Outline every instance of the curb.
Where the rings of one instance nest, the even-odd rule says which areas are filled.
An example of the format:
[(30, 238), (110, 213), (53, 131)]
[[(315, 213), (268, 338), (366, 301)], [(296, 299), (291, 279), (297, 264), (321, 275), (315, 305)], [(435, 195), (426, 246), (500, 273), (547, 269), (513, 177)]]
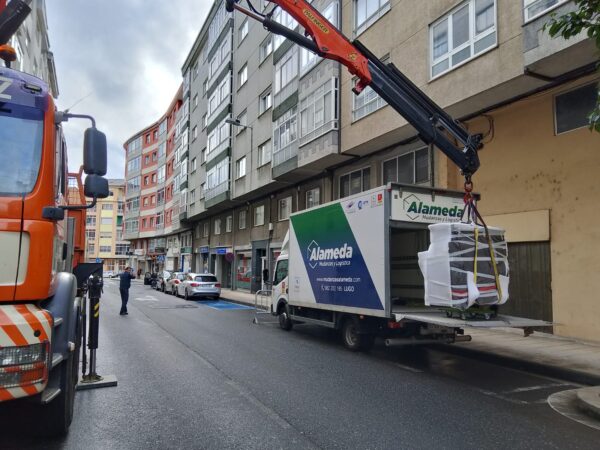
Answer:
[(501, 355), (495, 353), (477, 349), (472, 349), (454, 344), (443, 345), (439, 344), (435, 344), (432, 346), (443, 351), (469, 357), (475, 357), (480, 360), (534, 373), (541, 375), (564, 380), (579, 384), (590, 386), (596, 386), (600, 385), (600, 374), (596, 375), (591, 373), (526, 360), (520, 358)]
[(600, 420), (600, 386), (578, 389), (576, 393), (576, 398), (577, 406), (582, 412), (596, 419)]

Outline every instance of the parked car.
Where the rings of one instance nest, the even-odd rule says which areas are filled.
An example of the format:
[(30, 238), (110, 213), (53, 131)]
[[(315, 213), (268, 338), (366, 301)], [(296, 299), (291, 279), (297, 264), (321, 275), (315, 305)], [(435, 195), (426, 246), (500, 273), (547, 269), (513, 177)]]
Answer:
[(165, 292), (173, 295), (177, 295), (176, 287), (184, 280), (185, 276), (184, 272), (172, 272), (168, 278), (165, 283)]
[(114, 272), (112, 271), (104, 271), (103, 274), (103, 278), (113, 278), (114, 276)]
[(165, 292), (167, 278), (168, 279), (172, 273), (168, 271), (162, 271), (158, 273), (158, 275), (157, 282), (155, 288), (160, 291)]
[(144, 276), (144, 279), (143, 284), (146, 285), (151, 285), (151, 275), (153, 275), (149, 272), (146, 272)]
[(187, 300), (194, 297), (207, 297), (215, 299), (219, 298), (221, 294), (221, 285), (214, 274), (203, 274), (187, 273), (182, 283), (177, 285), (177, 295), (182, 296)]

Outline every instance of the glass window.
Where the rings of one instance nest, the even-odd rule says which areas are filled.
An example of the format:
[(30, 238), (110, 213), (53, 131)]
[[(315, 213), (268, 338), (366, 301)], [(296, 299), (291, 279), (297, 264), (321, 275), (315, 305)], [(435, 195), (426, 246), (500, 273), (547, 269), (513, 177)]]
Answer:
[(429, 148), (425, 148), (410, 152), (383, 162), (383, 179), (384, 183), (395, 182), (407, 184), (420, 184), (430, 181), (430, 171)]
[[(283, 8), (278, 8), (274, 10), (273, 19), (277, 22), (292, 30), (296, 28), (298, 24), (292, 16), (286, 12), (281, 9)], [(273, 41), (274, 39), (273, 48), (274, 50), (278, 48), (284, 41), (285, 37), (278, 35), (273, 35)]]
[(262, 114), (272, 107), (272, 95), (270, 90), (267, 91), (260, 95), (259, 102), (259, 114)]
[(239, 87), (243, 86), (246, 82), (248, 78), (248, 72), (247, 65), (246, 63), (238, 73), (238, 85)]
[(236, 178), (240, 178), (246, 175), (246, 158), (245, 156), (236, 161)]
[(307, 191), (306, 194), (306, 209), (311, 208), (320, 204), (320, 188), (314, 188), (312, 189)]
[(292, 211), (292, 198), (291, 196), (279, 200), (278, 205), (278, 213), (279, 211), (278, 219), (279, 221), (288, 220), (290, 215)]
[(580, 128), (589, 126), (589, 115), (595, 106), (598, 95), (598, 87), (596, 83), (592, 83), (565, 93), (560, 94), (555, 97), (555, 120), (556, 134), (562, 133)]
[(101, 209), (104, 210), (113, 210), (113, 204), (111, 203), (103, 203)]
[(221, 220), (222, 219), (218, 218), (214, 220), (214, 233), (215, 235), (219, 235), (221, 232)]
[(353, 109), (352, 113), (354, 122), (355, 121), (372, 113), (388, 104), (368, 85), (358, 96), (353, 95)]
[(249, 28), (249, 24), (247, 18), (240, 27), (239, 30), (239, 43), (241, 43), (245, 38), (248, 34)]
[(241, 211), (240, 210), (238, 217), (238, 221), (239, 229), (245, 229), (246, 227), (246, 221), (247, 211), (245, 210)]
[(288, 260), (281, 260), (277, 262), (277, 265), (273, 284), (276, 285), (280, 284), (287, 276), (288, 274)]
[(273, 50), (273, 39), (272, 35), (270, 35), (261, 43), (259, 51), (260, 62), (264, 61), (272, 52)]
[(254, 226), (260, 226), (264, 225), (264, 205), (261, 205), (254, 208)]
[(568, 1), (569, 0), (524, 0), (524, 9), (525, 21), (528, 21), (542, 15), (547, 12)]
[(340, 198), (359, 193), (370, 189), (370, 168), (360, 169), (340, 177)]
[(113, 221), (113, 218), (111, 217), (102, 217), (101, 220), (101, 225), (112, 225)]
[(334, 129), (337, 129), (337, 107), (336, 103), (337, 91), (337, 78), (332, 78), (321, 85), (308, 96), (300, 101), (300, 136), (301, 140), (300, 145), (303, 145), (312, 140)]
[(361, 33), (377, 20), (390, 9), (390, 4), (389, 0), (355, 0), (355, 36)]
[(485, 50), (497, 45), (496, 30), (496, 5), (495, 0), (468, 0), (436, 22), (430, 28), (430, 39), (431, 55), (430, 74), (432, 78), (437, 76), (473, 58)]
[(297, 107), (295, 106), (278, 118), (274, 125), (273, 138), (273, 164), (276, 166), (290, 159), (297, 154), (291, 145), (297, 140)]
[(226, 232), (230, 232), (232, 231), (233, 217), (234, 216), (230, 215), (226, 217)]
[(264, 165), (270, 162), (271, 160), (271, 141), (269, 140), (258, 146), (258, 163), (259, 167)]
[(203, 225), (203, 237), (208, 237), (209, 235), (209, 223), (207, 222), (206, 221)]
[(293, 80), (295, 79), (298, 74), (298, 46), (293, 46), (275, 65), (275, 69), (274, 93), (278, 93)]

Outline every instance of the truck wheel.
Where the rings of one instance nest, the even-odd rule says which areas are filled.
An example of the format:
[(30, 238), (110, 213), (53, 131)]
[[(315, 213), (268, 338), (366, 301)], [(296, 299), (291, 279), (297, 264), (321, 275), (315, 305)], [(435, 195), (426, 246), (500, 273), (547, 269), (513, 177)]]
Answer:
[(63, 436), (67, 433), (73, 417), (74, 402), (78, 368), (76, 364), (76, 357), (73, 352), (67, 360), (62, 362), (59, 368), (54, 369), (60, 371), (60, 387), (61, 391), (59, 395), (47, 405), (38, 405), (40, 416), (40, 434), (46, 437), (50, 437)]
[(341, 333), (342, 331), (342, 339), (346, 348), (352, 351), (366, 351), (372, 348), (374, 344), (375, 336), (371, 334), (360, 333), (360, 327), (358, 319), (355, 317), (348, 317), (343, 323)]
[(283, 306), (279, 308), (278, 321), (279, 319), (279, 325), (282, 330), (289, 331), (293, 328), (293, 323), (290, 317), (288, 304), (284, 304)]

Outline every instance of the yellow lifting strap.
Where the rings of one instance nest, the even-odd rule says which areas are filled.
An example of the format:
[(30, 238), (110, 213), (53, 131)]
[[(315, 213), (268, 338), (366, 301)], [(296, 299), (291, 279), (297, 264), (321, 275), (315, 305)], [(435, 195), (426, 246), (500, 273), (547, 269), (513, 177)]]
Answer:
[(477, 284), (477, 264), (478, 248), (479, 230), (477, 225), (475, 224), (474, 236), (475, 240), (475, 245), (474, 266), (473, 271), (474, 275), (474, 279), (475, 287)]
[(498, 302), (500, 302), (502, 298), (502, 291), (501, 286), (499, 280), (498, 270), (495, 256), (495, 252), (493, 247), (493, 243), (486, 226), (486, 235), (489, 247), (492, 264), (494, 272), (496, 288), (498, 293)]

